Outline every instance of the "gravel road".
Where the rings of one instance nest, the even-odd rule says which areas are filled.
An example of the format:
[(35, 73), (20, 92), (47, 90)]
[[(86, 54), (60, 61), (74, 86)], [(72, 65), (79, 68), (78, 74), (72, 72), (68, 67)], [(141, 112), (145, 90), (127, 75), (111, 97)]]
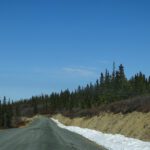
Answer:
[(105, 150), (105, 149), (88, 140), (81, 136), (77, 134), (68, 131), (64, 129), (59, 128), (54, 122), (47, 118), (43, 117), (39, 117), (39, 118), (33, 121), (28, 127), (16, 129), (12, 129), (4, 130), (0, 131), (0, 150)]

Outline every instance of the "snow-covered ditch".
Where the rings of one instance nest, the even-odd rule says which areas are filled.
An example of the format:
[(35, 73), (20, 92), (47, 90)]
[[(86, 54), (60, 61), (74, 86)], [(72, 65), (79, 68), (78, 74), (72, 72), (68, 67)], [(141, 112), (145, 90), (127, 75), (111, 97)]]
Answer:
[(53, 121), (61, 128), (63, 128), (81, 135), (90, 140), (97, 143), (98, 144), (104, 147), (109, 150), (150, 150), (150, 142), (146, 142), (136, 139), (132, 138), (128, 138), (122, 135), (116, 134), (117, 135), (107, 134), (94, 130), (85, 128), (82, 128), (74, 126), (66, 126), (59, 122), (59, 121), (52, 118)]

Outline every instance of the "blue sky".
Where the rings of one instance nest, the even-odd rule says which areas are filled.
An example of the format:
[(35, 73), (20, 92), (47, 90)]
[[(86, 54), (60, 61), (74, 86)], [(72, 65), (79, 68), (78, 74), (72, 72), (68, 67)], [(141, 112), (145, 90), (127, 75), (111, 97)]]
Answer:
[(117, 65), (123, 62), (128, 77), (140, 71), (144, 72), (146, 75), (150, 75), (150, 71), (149, 67), (150, 63), (150, 1), (148, 0), (100, 0), (22, 0), (7, 0), (5, 1), (0, 1), (0, 97), (5, 96), (15, 99), (25, 98), (34, 95), (38, 95), (42, 93), (50, 93), (53, 91), (59, 91), (66, 88), (73, 89), (80, 85), (85, 85), (86, 83), (93, 82), (99, 77), (100, 72), (104, 71), (105, 68), (112, 69), (112, 62), (115, 61)]

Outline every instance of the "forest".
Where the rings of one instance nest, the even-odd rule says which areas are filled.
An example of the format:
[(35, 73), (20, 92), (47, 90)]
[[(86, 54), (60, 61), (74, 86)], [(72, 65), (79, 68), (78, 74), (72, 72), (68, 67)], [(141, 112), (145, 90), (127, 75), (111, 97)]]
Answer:
[(24, 99), (13, 102), (14, 101), (7, 100), (5, 96), (0, 102), (0, 128), (8, 128), (13, 127), (15, 123), (20, 116), (32, 116), (38, 114), (50, 114), (61, 113), (68, 114), (74, 116), (80, 113), (80, 115), (88, 115), (97, 113), (97, 114), (101, 111), (109, 111), (117, 113), (119, 112), (126, 113), (134, 111), (141, 111), (145, 112), (150, 111), (150, 76), (146, 77), (146, 75), (141, 72), (134, 75), (129, 79), (127, 79), (124, 69), (124, 66), (121, 64), (116, 70), (115, 63), (113, 63), (113, 68), (111, 72), (106, 69), (104, 73), (102, 72), (98, 78), (95, 83), (90, 83), (83, 87), (79, 86), (75, 91), (69, 91), (69, 89), (64, 90), (59, 93), (54, 93), (54, 92), (49, 95), (32, 96), (30, 99)]

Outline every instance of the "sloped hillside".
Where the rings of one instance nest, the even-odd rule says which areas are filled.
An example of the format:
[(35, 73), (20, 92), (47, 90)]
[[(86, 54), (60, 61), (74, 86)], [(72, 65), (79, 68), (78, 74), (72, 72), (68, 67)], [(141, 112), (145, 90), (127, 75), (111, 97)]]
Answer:
[(127, 137), (131, 137), (147, 141), (150, 141), (150, 111), (149, 113), (135, 112), (131, 112), (133, 113), (124, 114), (120, 113), (116, 114), (112, 113), (100, 113), (99, 115), (91, 117), (78, 117), (72, 118), (66, 117), (60, 114), (54, 115), (53, 118), (57, 119), (61, 122), (66, 125), (78, 126), (80, 127), (93, 129), (98, 130), (102, 132), (109, 133), (117, 134), (121, 134), (127, 136)]

